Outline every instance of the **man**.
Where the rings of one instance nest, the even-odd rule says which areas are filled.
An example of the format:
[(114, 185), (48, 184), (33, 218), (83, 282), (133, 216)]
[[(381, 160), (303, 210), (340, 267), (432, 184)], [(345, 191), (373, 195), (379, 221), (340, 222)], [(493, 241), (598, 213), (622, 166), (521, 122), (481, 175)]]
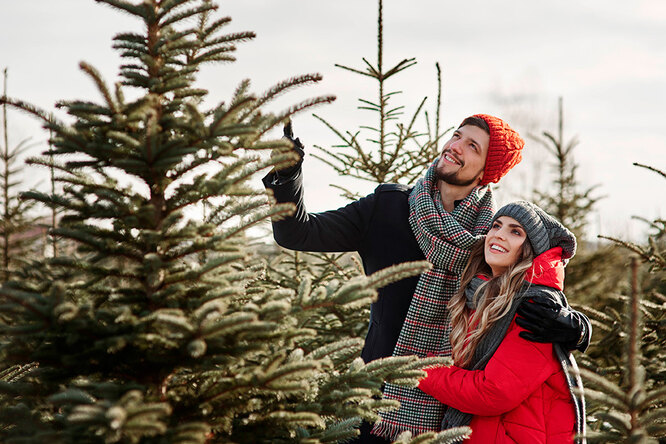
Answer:
[[(367, 275), (401, 262), (428, 259), (434, 268), (420, 276), (403, 280), (380, 289), (378, 299), (371, 307), (370, 324), (362, 354), (365, 363), (383, 357), (416, 354), (421, 357), (429, 355), (450, 356), (446, 303), (458, 289), (460, 275), (466, 264), (471, 246), (487, 232), (495, 209), (490, 183), (496, 183), (521, 160), (524, 140), (500, 118), (479, 114), (465, 119), (444, 146), (441, 155), (414, 187), (397, 184), (381, 184), (373, 193), (342, 208), (321, 213), (307, 213), (303, 203), (303, 182), (300, 162), (294, 167), (269, 173), (263, 180), (266, 187), (272, 190), (277, 202), (294, 202), (296, 210), (293, 216), (273, 223), (274, 237), (278, 244), (288, 249), (325, 252), (358, 251)], [(373, 432), (391, 440), (406, 429), (416, 434), (439, 429), (445, 407), (419, 390), (386, 384), (385, 397), (401, 400), (400, 410), (384, 414)], [(527, 339), (550, 343), (554, 337), (567, 348), (584, 350), (589, 342), (590, 323), (582, 314), (535, 302), (523, 313)], [(389, 442), (368, 433), (369, 425), (363, 424), (359, 442)], [(294, 139), (288, 126), (284, 131), (302, 157), (304, 151), (299, 139)]]

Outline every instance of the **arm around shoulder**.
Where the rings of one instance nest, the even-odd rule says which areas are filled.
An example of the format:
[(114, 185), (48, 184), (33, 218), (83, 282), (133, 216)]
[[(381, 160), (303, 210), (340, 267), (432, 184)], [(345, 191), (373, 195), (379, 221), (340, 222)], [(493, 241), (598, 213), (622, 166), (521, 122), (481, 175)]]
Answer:
[(583, 314), (574, 310), (569, 306), (563, 293), (550, 291), (536, 294), (522, 302), (518, 310), (520, 316), (517, 320), (518, 324), (526, 329), (522, 336), (531, 341), (539, 342), (558, 343), (568, 351), (577, 350), (584, 352), (589, 345), (591, 339), (592, 327), (588, 318)]

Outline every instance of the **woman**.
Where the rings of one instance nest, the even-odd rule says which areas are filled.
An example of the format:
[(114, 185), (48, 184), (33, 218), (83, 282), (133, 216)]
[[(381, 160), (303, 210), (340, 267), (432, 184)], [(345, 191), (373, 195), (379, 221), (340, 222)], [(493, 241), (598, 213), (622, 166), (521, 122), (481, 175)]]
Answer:
[(469, 263), (462, 276), (461, 291), (449, 301), (452, 330), (450, 336), (454, 366), (425, 369), (428, 376), (420, 381), (419, 388), (448, 406), (442, 425), (442, 429), (469, 424), (473, 433), (466, 443), (573, 443), (575, 434), (584, 431), (584, 402), (581, 395), (573, 395), (572, 387), (583, 388), (579, 378), (573, 376), (568, 367), (576, 368), (573, 358), (556, 344), (531, 342), (519, 336), (524, 330), (514, 321), (520, 300), (540, 294), (567, 305), (563, 290), (565, 262), (575, 254), (576, 238), (562, 225), (538, 207), (528, 202), (521, 201), (504, 206), (494, 216), (489, 233), (472, 251)]

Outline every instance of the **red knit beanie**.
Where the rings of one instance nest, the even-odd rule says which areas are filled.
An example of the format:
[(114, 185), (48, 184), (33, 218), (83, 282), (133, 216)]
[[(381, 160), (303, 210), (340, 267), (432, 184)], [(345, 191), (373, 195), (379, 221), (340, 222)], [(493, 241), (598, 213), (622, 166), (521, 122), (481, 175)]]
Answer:
[(473, 116), (482, 119), (488, 124), (490, 131), (490, 138), (489, 147), (482, 179), (479, 185), (485, 185), (489, 183), (496, 183), (512, 168), (522, 160), (522, 150), (524, 145), (524, 141), (517, 132), (510, 127), (507, 123), (496, 117), (483, 114), (478, 114)]

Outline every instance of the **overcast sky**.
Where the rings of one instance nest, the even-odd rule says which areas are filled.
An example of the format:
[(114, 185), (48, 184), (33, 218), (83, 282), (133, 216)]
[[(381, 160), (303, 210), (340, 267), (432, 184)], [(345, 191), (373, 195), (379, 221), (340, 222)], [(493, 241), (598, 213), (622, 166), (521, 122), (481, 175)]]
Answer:
[[(404, 92), (395, 99), (411, 113), (423, 96), (429, 96), (428, 108), (433, 110), (436, 93), (435, 63), (440, 62), (443, 72), (443, 127), (455, 126), (467, 115), (482, 112), (501, 116), (522, 133), (556, 130), (557, 97), (564, 97), (565, 140), (576, 136), (580, 142), (575, 152), (582, 186), (600, 185), (598, 195), (605, 195), (590, 226), (590, 233), (637, 237), (644, 225), (629, 220), (633, 214), (652, 219), (666, 214), (665, 181), (656, 174), (631, 166), (635, 161), (666, 170), (666, 3), (662, 0), (605, 0), (541, 2), (530, 0), (488, 1), (384, 0), (385, 67), (389, 67), (404, 58), (415, 57), (418, 64), (388, 82), (389, 89)], [(262, 91), (278, 81), (300, 74), (318, 72), (325, 77), (321, 83), (284, 96), (275, 106), (283, 107), (308, 97), (332, 93), (338, 100), (315, 111), (342, 130), (354, 130), (360, 125), (374, 125), (374, 115), (356, 109), (358, 98), (377, 99), (374, 82), (335, 67), (335, 63), (362, 68), (361, 57), (376, 61), (376, 30), (377, 8), (375, 0), (221, 0), (219, 13), (233, 17), (229, 31), (253, 30), (258, 38), (239, 47), (237, 64), (208, 67), (200, 77), (200, 85), (210, 90), (211, 103), (228, 98), (240, 79), (250, 77), (255, 91)], [(50, 110), (57, 100), (81, 98), (98, 100), (99, 94), (77, 65), (83, 59), (98, 68), (109, 82), (116, 81), (120, 60), (111, 48), (111, 37), (120, 31), (139, 30), (137, 20), (91, 0), (0, 0), (0, 68), (9, 67), (9, 94)], [(498, 195), (500, 205), (518, 197), (529, 197), (533, 185), (545, 189), (550, 182), (549, 158), (538, 144), (528, 139), (522, 164), (503, 179)], [(305, 162), (306, 203), (312, 212), (343, 206), (345, 202), (329, 184), (345, 185), (363, 194), (371, 192), (374, 185), (337, 177), (331, 169), (309, 156)], [(338, 141), (309, 111), (294, 120), (295, 131), (305, 143), (329, 146)], [(35, 122), (14, 112), (9, 116), (12, 145), (27, 137), (42, 144), (33, 148), (37, 153), (46, 137)]]

